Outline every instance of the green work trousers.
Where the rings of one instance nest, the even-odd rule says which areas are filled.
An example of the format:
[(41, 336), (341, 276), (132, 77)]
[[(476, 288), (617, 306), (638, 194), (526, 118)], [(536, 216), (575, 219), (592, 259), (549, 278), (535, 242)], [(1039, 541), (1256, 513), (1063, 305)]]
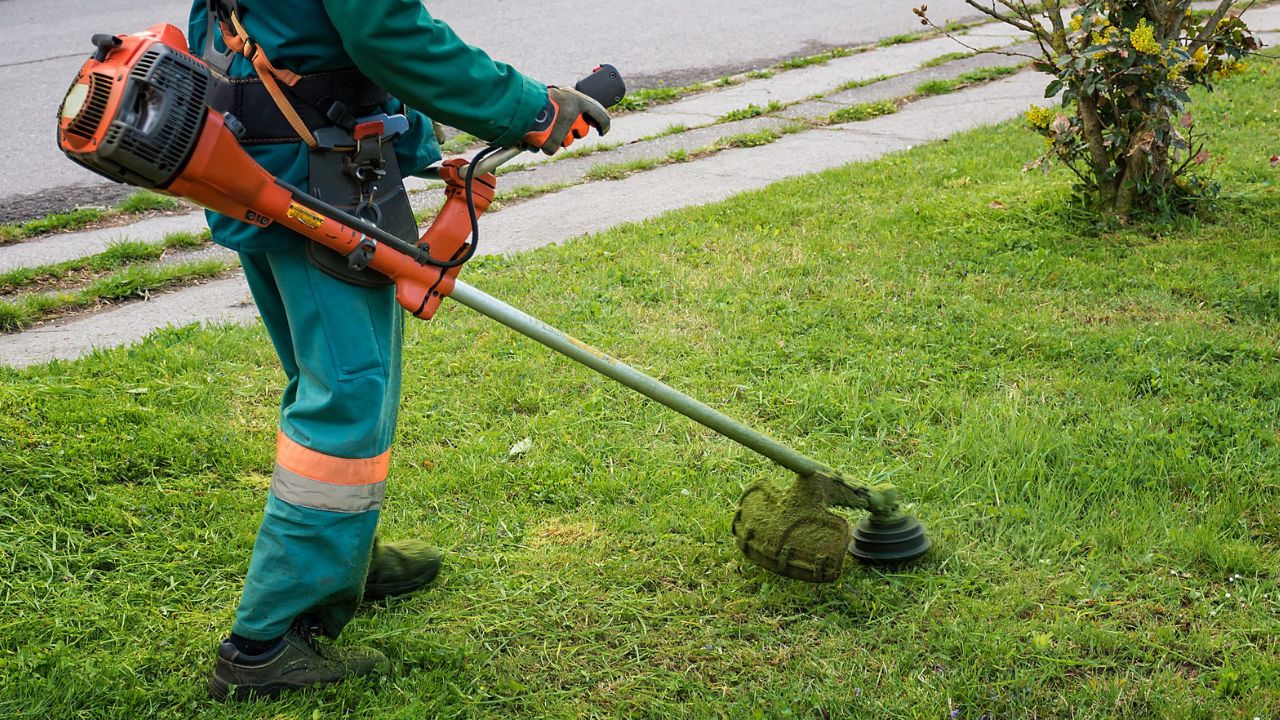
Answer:
[(352, 617), (362, 593), (383, 495), (400, 394), (403, 313), (394, 298), (394, 288), (362, 288), (330, 277), (308, 262), (304, 239), (285, 249), (240, 254), (245, 275), (287, 379), (281, 406), (276, 465), (233, 631), (243, 637), (266, 640), (283, 634), (302, 615), (319, 623), (327, 635), (335, 638)]

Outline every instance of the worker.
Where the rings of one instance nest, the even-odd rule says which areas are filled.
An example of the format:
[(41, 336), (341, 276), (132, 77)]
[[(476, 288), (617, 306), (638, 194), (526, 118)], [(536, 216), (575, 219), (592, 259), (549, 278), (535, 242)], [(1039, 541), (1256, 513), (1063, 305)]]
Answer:
[[(441, 567), (441, 552), (422, 541), (382, 542), (375, 536), (389, 465), (400, 395), (403, 314), (388, 279), (369, 270), (355, 270), (341, 257), (276, 224), (263, 227), (209, 212), (208, 220), (214, 241), (239, 253), (243, 271), (285, 374), (272, 482), (231, 634), (219, 647), (208, 690), (217, 699), (264, 696), (381, 671), (387, 659), (374, 649), (332, 645), (361, 602), (412, 592), (433, 581)], [(418, 173), (441, 158), (432, 119), (505, 147), (520, 144), (551, 155), (581, 135), (582, 119), (604, 133), (610, 120), (601, 104), (572, 89), (545, 86), (462, 41), (446, 24), (431, 17), (419, 0), (195, 0), (189, 26), (190, 45), (227, 81), (218, 84), (211, 106), (226, 113), (249, 153), (272, 174), (413, 241), (418, 235), (400, 175)]]

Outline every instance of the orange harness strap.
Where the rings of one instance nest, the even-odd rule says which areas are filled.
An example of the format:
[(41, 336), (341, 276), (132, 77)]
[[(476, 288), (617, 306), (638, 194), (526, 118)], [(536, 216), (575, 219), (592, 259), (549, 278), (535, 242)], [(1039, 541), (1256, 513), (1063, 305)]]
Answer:
[(229, 49), (246, 57), (253, 65), (268, 92), (290, 125), (310, 148), (316, 148), (318, 144), (317, 140), (286, 96), (280, 86), (281, 82), (291, 87), (298, 83), (300, 76), (292, 71), (279, 69), (272, 64), (257, 44), (250, 39), (236, 12), (232, 10), (230, 17), (234, 32), (230, 32), (226, 26), (219, 22), (224, 42)]

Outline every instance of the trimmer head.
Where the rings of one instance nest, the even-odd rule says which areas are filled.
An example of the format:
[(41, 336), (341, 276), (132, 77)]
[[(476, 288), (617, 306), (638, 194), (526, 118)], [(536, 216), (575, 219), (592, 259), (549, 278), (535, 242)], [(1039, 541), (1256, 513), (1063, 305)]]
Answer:
[[(851, 553), (863, 563), (892, 564), (907, 562), (923, 555), (931, 546), (919, 521), (896, 512), (897, 494), (891, 487), (869, 488), (852, 485), (835, 473), (799, 477), (789, 488), (781, 489), (771, 482), (761, 480), (743, 493), (732, 527), (739, 548), (749, 560), (767, 570), (786, 577), (814, 583), (833, 582), (840, 576), (846, 554)], [(872, 510), (872, 516), (860, 524), (856, 533), (851, 531), (848, 521), (828, 510), (828, 505)]]
[(916, 519), (910, 516), (898, 514), (887, 518), (880, 518), (874, 515), (864, 519), (853, 532), (853, 540), (848, 551), (863, 564), (880, 565), (895, 565), (909, 562), (925, 554), (932, 546), (931, 540), (926, 536), (924, 526)]

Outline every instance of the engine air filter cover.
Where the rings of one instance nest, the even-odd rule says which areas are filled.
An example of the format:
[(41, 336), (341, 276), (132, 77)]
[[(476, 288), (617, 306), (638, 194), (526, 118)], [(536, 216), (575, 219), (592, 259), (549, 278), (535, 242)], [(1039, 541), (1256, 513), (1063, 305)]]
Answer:
[(153, 42), (127, 67), (113, 66), (113, 60), (124, 52), (114, 52), (105, 63), (89, 62), (64, 102), (61, 144), (68, 157), (83, 166), (114, 181), (145, 187), (165, 187), (179, 174), (191, 156), (205, 121), (214, 80), (208, 68), (190, 55), (160, 42)]

